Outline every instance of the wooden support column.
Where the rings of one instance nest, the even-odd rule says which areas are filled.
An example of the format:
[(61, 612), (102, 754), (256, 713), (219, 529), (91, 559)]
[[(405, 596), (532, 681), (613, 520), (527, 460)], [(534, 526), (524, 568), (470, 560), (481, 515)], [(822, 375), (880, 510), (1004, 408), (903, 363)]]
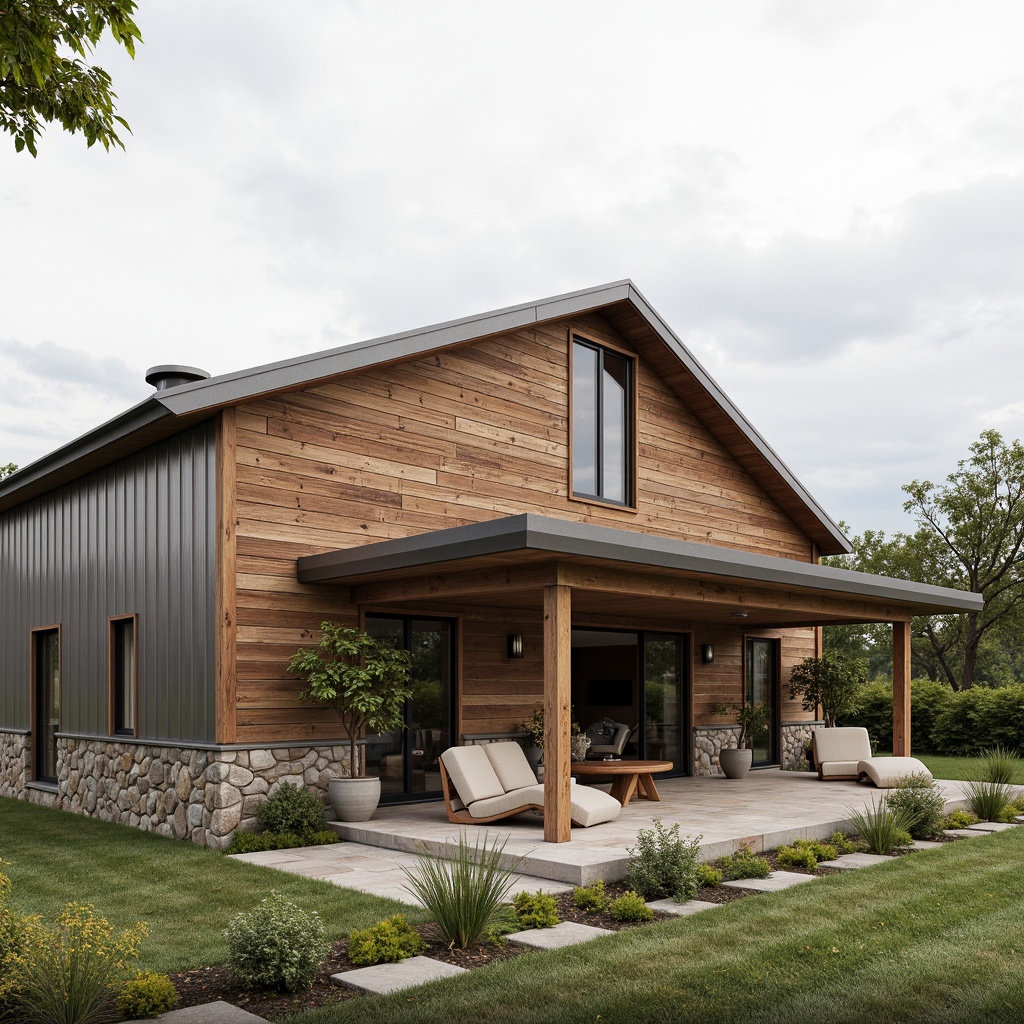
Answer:
[(544, 837), (547, 842), (569, 842), (571, 837), (570, 778), (571, 652), (571, 588), (563, 585), (549, 585), (544, 588), (544, 701), (545, 723), (544, 758)]
[(910, 622), (897, 621), (892, 623), (893, 637), (893, 756), (911, 756), (911, 645)]

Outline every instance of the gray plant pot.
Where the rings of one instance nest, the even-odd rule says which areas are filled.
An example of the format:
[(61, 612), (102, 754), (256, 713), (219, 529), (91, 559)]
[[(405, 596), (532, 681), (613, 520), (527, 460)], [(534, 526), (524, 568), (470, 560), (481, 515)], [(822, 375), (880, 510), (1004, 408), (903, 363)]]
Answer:
[(378, 805), (381, 791), (381, 785), (379, 777), (355, 778), (330, 778), (328, 785), (328, 800), (337, 820), (345, 822), (357, 822), (370, 820)]
[(723, 772), (728, 779), (741, 779), (746, 776), (751, 766), (753, 751), (749, 748), (722, 748), (719, 753), (719, 762)]

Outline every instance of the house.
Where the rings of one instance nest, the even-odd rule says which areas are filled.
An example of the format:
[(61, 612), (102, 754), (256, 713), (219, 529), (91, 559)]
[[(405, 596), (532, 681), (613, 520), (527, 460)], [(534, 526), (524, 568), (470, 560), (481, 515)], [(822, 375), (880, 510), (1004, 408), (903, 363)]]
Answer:
[(514, 734), (538, 704), (547, 708), (545, 839), (568, 840), (569, 705), (583, 726), (608, 719), (631, 727), (625, 755), (670, 760), (680, 774), (708, 772), (734, 730), (710, 710), (716, 702), (753, 699), (771, 704), (772, 724), (755, 742), (758, 764), (788, 764), (798, 757), (813, 723), (784, 687), (793, 664), (819, 651), (821, 625), (886, 621), (893, 626), (895, 753), (909, 751), (909, 625), (912, 614), (980, 608), (977, 595), (824, 567), (818, 557), (849, 550), (841, 532), (628, 280), (222, 376), (176, 367), (154, 368), (151, 397), (0, 483), (0, 592), (3, 626), (0, 666), (0, 793), (220, 847), (282, 778), (321, 788), (347, 756), (334, 715), (299, 703), (286, 662), (326, 618), (359, 625), (412, 651), (415, 677), (405, 730), (364, 740), (368, 770), (383, 777), (384, 800), (439, 799), (438, 753), (449, 745)]

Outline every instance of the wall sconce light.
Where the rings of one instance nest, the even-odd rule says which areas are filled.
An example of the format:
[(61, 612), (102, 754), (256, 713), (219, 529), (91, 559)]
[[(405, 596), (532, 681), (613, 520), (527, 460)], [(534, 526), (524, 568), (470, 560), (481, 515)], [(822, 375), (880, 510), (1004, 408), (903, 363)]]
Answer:
[(523, 658), (523, 636), (510, 634), (507, 638), (507, 656), (511, 659), (517, 658), (519, 659)]
[(714, 646), (711, 644), (705, 644), (701, 646), (701, 662), (704, 664), (714, 664)]

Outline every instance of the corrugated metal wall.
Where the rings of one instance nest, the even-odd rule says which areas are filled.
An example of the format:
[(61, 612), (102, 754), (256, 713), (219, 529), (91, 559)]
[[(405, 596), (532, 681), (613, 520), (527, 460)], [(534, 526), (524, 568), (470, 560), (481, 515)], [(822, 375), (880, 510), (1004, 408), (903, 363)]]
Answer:
[(0, 515), (0, 727), (30, 728), (30, 629), (59, 623), (62, 628), (62, 686), (61, 731), (106, 735), (108, 726), (108, 617), (138, 612), (139, 700), (137, 733), (140, 738), (191, 741), (215, 740), (215, 427), (211, 421)]

